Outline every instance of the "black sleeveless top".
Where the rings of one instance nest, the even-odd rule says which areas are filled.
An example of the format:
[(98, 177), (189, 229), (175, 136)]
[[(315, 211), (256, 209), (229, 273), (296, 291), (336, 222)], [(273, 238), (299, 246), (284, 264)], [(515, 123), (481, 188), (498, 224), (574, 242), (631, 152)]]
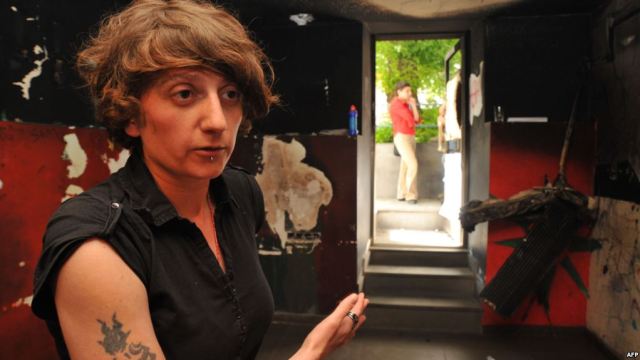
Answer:
[(218, 238), (223, 254), (227, 272), (222, 271), (204, 237), (195, 224), (179, 216), (167, 198), (160, 192), (139, 153), (134, 151), (124, 168), (96, 187), (63, 203), (50, 219), (44, 238), (42, 254), (36, 269), (32, 310), (39, 317), (45, 320), (54, 338), (61, 358), (69, 359), (55, 309), (53, 284), (61, 266), (85, 239), (96, 237), (106, 240), (140, 279), (146, 288), (154, 331), (167, 359), (250, 359), (255, 357), (272, 318), (274, 305), (271, 292), (259, 262), (255, 236), (265, 217), (262, 194), (254, 178), (240, 169), (227, 167), (221, 176), (211, 181), (210, 189), (216, 205), (215, 220)]

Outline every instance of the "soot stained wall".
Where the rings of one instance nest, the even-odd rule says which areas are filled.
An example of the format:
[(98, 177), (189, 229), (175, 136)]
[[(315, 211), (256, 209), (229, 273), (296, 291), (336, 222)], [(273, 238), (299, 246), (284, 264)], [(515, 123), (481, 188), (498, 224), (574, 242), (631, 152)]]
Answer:
[(348, 124), (348, 111), (352, 104), (362, 110), (362, 24), (335, 18), (320, 17), (305, 26), (299, 26), (283, 16), (267, 19), (256, 20), (251, 23), (251, 29), (273, 63), (276, 79), (274, 91), (281, 96), (282, 104), (274, 109), (266, 118), (256, 123), (255, 129), (266, 134), (293, 133), (310, 133), (333, 129), (346, 129)]
[[(3, 355), (16, 358), (49, 359), (54, 357), (52, 340), (46, 334), (45, 325), (30, 313), (31, 277), (41, 244), (41, 235), (47, 218), (68, 190), (58, 184), (68, 182), (61, 148), (62, 136), (70, 132), (81, 134), (80, 141), (89, 153), (89, 163), (82, 188), (86, 189), (108, 176), (108, 159), (102, 153), (115, 156), (106, 139), (106, 132), (101, 128), (85, 129), (93, 124), (93, 109), (73, 69), (75, 52), (103, 15), (128, 4), (123, 0), (99, 0), (90, 2), (27, 0), (14, 5), (3, 2), (0, 11), (0, 120), (3, 120), (0, 141), (0, 213), (6, 224), (0, 228), (9, 235), (0, 237), (7, 249), (0, 258), (6, 275), (0, 281), (3, 297), (0, 319), (0, 343), (6, 345)], [(276, 68), (276, 92), (282, 96), (284, 107), (255, 128), (266, 133), (314, 132), (326, 129), (346, 129), (348, 108), (352, 103), (361, 108), (362, 88), (361, 27), (356, 23), (333, 20), (319, 23), (314, 27), (299, 28), (294, 24), (270, 28), (264, 24), (264, 45)], [(307, 294), (305, 288), (289, 287), (287, 297), (280, 298), (281, 309), (324, 312), (332, 309), (337, 300), (356, 288), (356, 140), (345, 136), (313, 136), (302, 140), (315, 166), (323, 166), (322, 159), (331, 158), (325, 170), (334, 185), (335, 196), (330, 208), (324, 209), (321, 215), (322, 231), (328, 239), (307, 258), (298, 257), (290, 262), (289, 275), (316, 273), (314, 290)], [(241, 141), (235, 151), (253, 153), (253, 143)], [(34, 201), (21, 202), (19, 208), (13, 207), (10, 199), (24, 199), (26, 194)], [(36, 212), (38, 216), (37, 222), (24, 222), (27, 214), (32, 217)], [(47, 193), (50, 199), (46, 204), (37, 199)], [(290, 306), (294, 301), (305, 306)], [(259, 42), (262, 32), (255, 31)], [(43, 133), (53, 139), (43, 140)], [(41, 163), (45, 167), (32, 168)], [(54, 165), (55, 171), (47, 170)]]
[(84, 126), (93, 124), (93, 111), (87, 98), (81, 88), (81, 84), (73, 68), (75, 54), (82, 41), (86, 38), (89, 31), (100, 19), (104, 14), (120, 7), (127, 2), (119, 0), (100, 0), (88, 2), (82, 2), (67, 0), (56, 2), (41, 0), (20, 1), (11, 6), (3, 1), (0, 14), (0, 119), (14, 120), (37, 123), (55, 123)]
[(637, 100), (640, 95), (640, 73), (638, 69), (638, 59), (640, 59), (640, 2), (631, 0), (618, 0), (613, 2), (594, 17), (592, 32), (593, 43), (592, 50), (593, 67), (591, 81), (592, 114), (594, 119), (598, 124), (598, 163), (596, 174), (595, 191), (596, 195), (640, 203), (640, 104)]
[[(479, 116), (470, 117), (474, 115), (469, 113), (469, 135), (466, 140), (469, 145), (469, 166), (468, 175), (469, 189), (468, 196), (469, 200), (483, 200), (489, 197), (489, 171), (490, 127), (485, 124), (486, 101)], [(480, 291), (484, 285), (484, 275), (486, 270), (487, 224), (483, 223), (477, 226), (475, 231), (468, 234), (468, 244), (470, 251), (470, 265), (476, 276), (477, 290)], [(484, 97), (485, 86), (484, 81), (484, 42), (485, 36), (484, 29), (485, 21), (478, 21), (472, 27), (470, 33), (471, 52), (470, 57), (470, 72), (477, 75), (481, 75), (481, 91)]]
[[(487, 21), (486, 34), (486, 84), (490, 84), (486, 90), (486, 99), (485, 120), (490, 121), (494, 120), (494, 106), (501, 106), (506, 117), (548, 117), (550, 122), (568, 121), (574, 97), (586, 77), (583, 65), (589, 56), (589, 15), (558, 15), (556, 16), (512, 17), (493, 18)], [(586, 120), (583, 113), (579, 113), (577, 118), (580, 122)], [(584, 103), (579, 107), (584, 110)]]

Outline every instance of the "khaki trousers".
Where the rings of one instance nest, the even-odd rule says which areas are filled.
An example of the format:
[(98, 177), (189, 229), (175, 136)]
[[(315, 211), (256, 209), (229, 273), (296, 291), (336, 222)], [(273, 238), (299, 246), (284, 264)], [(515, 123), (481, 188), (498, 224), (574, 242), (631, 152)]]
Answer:
[(415, 136), (411, 135), (398, 133), (394, 137), (394, 143), (399, 153), (400, 153), (401, 161), (398, 179), (397, 192), (397, 199), (418, 200), (417, 181), (418, 164), (416, 156), (416, 145)]

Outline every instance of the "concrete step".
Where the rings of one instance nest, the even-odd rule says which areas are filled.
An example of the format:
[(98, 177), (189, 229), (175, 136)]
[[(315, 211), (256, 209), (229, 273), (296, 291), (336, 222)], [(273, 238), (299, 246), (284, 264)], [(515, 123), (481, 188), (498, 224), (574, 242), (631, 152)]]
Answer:
[(469, 333), (478, 334), (482, 332), (481, 320), (482, 314), (482, 308), (479, 302), (474, 298), (452, 299), (437, 297), (396, 297), (368, 296), (370, 301), (367, 311), (367, 321), (365, 326), (372, 328), (417, 331), (455, 333)]
[(441, 267), (407, 266), (368, 265), (365, 271), (364, 292), (371, 296), (427, 297), (435, 297), (456, 298), (473, 297), (475, 284), (472, 272), (467, 267)]
[(462, 244), (458, 241), (454, 240), (447, 232), (440, 230), (399, 229), (398, 229), (390, 229), (376, 229), (373, 245), (407, 246), (410, 247), (460, 247)]
[(445, 229), (447, 220), (443, 217), (439, 215), (437, 209), (433, 209), (429, 210), (380, 210), (376, 212), (376, 229), (401, 229), (424, 230), (440, 230)]
[(461, 248), (433, 247), (403, 247), (384, 245), (372, 245), (370, 249), (369, 265), (406, 266), (450, 267), (468, 267), (468, 253), (467, 249)]
[(453, 310), (475, 312), (482, 312), (482, 307), (480, 302), (478, 299), (470, 297), (466, 298), (454, 298), (432, 297), (417, 297), (377, 296), (368, 296), (370, 303), (380, 307), (393, 308), (397, 307), (408, 308), (429, 309), (434, 310)]

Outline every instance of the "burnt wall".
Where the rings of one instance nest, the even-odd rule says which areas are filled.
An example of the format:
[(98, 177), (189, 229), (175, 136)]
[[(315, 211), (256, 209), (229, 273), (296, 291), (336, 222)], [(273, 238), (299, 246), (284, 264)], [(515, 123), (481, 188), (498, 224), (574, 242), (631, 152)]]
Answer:
[(594, 225), (593, 236), (602, 240), (602, 250), (592, 253), (589, 275), (590, 298), (587, 305), (587, 328), (617, 356), (621, 358), (631, 349), (639, 347), (638, 325), (640, 292), (640, 253), (638, 249), (638, 232), (640, 193), (640, 104), (637, 100), (640, 95), (640, 73), (637, 68), (640, 57), (640, 2), (632, 0), (614, 0), (594, 15), (592, 30), (592, 56), (593, 62), (590, 84), (593, 117), (597, 124), (597, 163), (594, 188), (597, 206), (597, 219)]
[[(470, 62), (469, 67), (471, 76), (476, 77), (474, 89), (470, 91), (470, 95), (480, 108), (469, 114), (469, 135), (466, 140), (469, 148), (469, 163), (467, 176), (469, 187), (467, 200), (483, 200), (489, 197), (489, 158), (490, 128), (485, 122), (486, 111), (484, 97), (486, 85), (484, 78), (485, 51), (484, 47), (485, 43), (485, 21), (478, 21), (472, 27), (470, 33)], [(480, 291), (484, 285), (484, 274), (486, 270), (487, 224), (483, 223), (477, 226), (475, 231), (468, 234), (467, 240), (470, 253), (470, 265), (476, 277), (477, 290)]]
[[(561, 122), (568, 121), (573, 101), (586, 76), (584, 69), (588, 59), (590, 45), (589, 14), (581, 15), (530, 16), (500, 17), (487, 20), (486, 33), (486, 83), (491, 85), (486, 88), (486, 121), (494, 121), (494, 106), (501, 106), (506, 117), (547, 117), (550, 122)], [(577, 115), (578, 121), (587, 121), (583, 111)], [(579, 108), (584, 110), (584, 104)]]
[[(91, 2), (28, 0), (15, 5), (4, 2), (0, 12), (0, 121), (0, 154), (0, 243), (6, 249), (0, 257), (0, 292), (1, 296), (0, 335), (4, 355), (17, 358), (48, 359), (55, 357), (52, 341), (43, 322), (31, 315), (32, 277), (41, 244), (41, 237), (48, 217), (62, 200), (98, 183), (123, 164), (126, 155), (109, 146), (105, 130), (94, 126), (92, 105), (73, 68), (75, 53), (103, 15), (117, 10), (129, 2), (122, 0), (100, 0)], [(298, 312), (325, 312), (334, 307), (337, 300), (357, 288), (356, 271), (356, 217), (357, 171), (367, 172), (366, 167), (357, 168), (356, 159), (359, 139), (343, 135), (325, 136), (312, 135), (324, 131), (346, 134), (348, 108), (352, 103), (362, 109), (362, 28), (358, 23), (319, 16), (315, 23), (305, 28), (263, 15), (262, 19), (244, 19), (273, 62), (276, 73), (275, 91), (281, 95), (283, 105), (255, 126), (254, 134), (239, 141), (234, 162), (257, 174), (264, 168), (261, 145), (265, 134), (302, 133), (306, 135), (283, 138), (284, 142), (299, 142), (306, 154), (297, 166), (315, 174), (332, 185), (332, 197), (328, 204), (319, 206), (315, 226), (299, 232), (292, 225), (294, 220), (287, 214), (284, 227), (292, 245), (290, 252), (286, 245), (270, 248), (276, 241), (273, 232), (265, 231), (258, 240), (263, 265), (273, 288), (279, 310)], [(86, 167), (78, 179), (69, 174), (66, 167), (75, 160), (70, 151), (86, 159)]]
[(311, 134), (325, 130), (342, 129), (346, 131), (348, 124), (348, 112), (351, 104), (362, 110), (362, 24), (342, 19), (316, 15), (313, 21), (304, 26), (299, 26), (289, 19), (288, 15), (275, 15), (269, 18), (255, 18), (250, 24), (250, 28), (272, 62), (276, 77), (274, 91), (281, 96), (282, 101), (281, 105), (273, 109), (268, 116), (255, 124), (256, 131), (267, 134), (296, 133)]
[(593, 118), (598, 124), (598, 164), (596, 172), (595, 191), (596, 195), (640, 203), (640, 104), (637, 100), (640, 95), (640, 74), (637, 60), (640, 56), (640, 5), (639, 1), (619, 0), (612, 1), (610, 5), (595, 15), (591, 31), (593, 40), (592, 49), (593, 64), (590, 82)]
[(105, 13), (114, 11), (124, 5), (127, 1), (111, 0), (100, 0), (89, 2), (81, 2), (66, 0), (59, 2), (40, 0), (19, 1), (13, 6), (4, 1), (0, 14), (0, 119), (49, 124), (60, 124), (86, 126), (93, 124), (93, 111), (89, 101), (81, 88), (81, 84), (73, 68), (76, 52), (80, 45), (87, 37), (89, 31)]

